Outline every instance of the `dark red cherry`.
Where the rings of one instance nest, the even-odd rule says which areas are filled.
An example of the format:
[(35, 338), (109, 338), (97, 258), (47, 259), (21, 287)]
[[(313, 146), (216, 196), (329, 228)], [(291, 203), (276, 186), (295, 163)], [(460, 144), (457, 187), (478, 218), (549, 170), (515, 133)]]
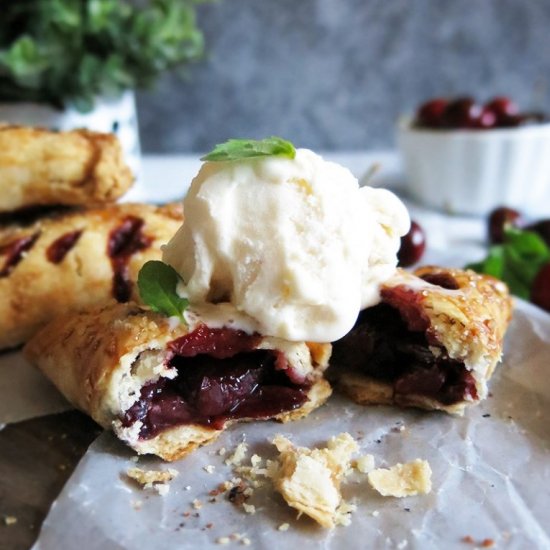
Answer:
[(533, 231), (537, 233), (546, 243), (550, 248), (550, 219), (544, 219), (525, 227), (526, 230)]
[(550, 263), (547, 263), (540, 269), (533, 282), (531, 290), (531, 302), (545, 310), (550, 312)]
[(490, 109), (485, 106), (482, 110), (480, 115), (478, 119), (476, 127), (480, 129), (489, 129), (493, 128), (497, 126), (497, 117), (495, 113)]
[(441, 126), (442, 122), (442, 116), (448, 103), (447, 99), (439, 98), (435, 98), (421, 105), (417, 112), (416, 119), (417, 125), (430, 128), (437, 128)]
[(516, 210), (505, 207), (500, 207), (493, 210), (490, 214), (488, 220), (488, 236), (490, 243), (495, 244), (502, 243), (504, 238), (504, 228), (507, 226), (516, 227), (520, 227), (522, 222), (520, 213)]
[(489, 109), (494, 113), (496, 117), (498, 122), (507, 118), (519, 114), (519, 109), (517, 105), (513, 101), (508, 98), (504, 96), (495, 97), (486, 103), (485, 108)]
[(479, 118), (481, 114), (481, 108), (471, 97), (462, 97), (449, 102), (442, 116), (442, 125), (449, 128), (473, 128), (477, 126)]
[(401, 244), (398, 253), (398, 265), (402, 267), (407, 267), (414, 264), (420, 260), (425, 250), (426, 244), (426, 239), (424, 231), (419, 224), (412, 220), (409, 232), (401, 238)]

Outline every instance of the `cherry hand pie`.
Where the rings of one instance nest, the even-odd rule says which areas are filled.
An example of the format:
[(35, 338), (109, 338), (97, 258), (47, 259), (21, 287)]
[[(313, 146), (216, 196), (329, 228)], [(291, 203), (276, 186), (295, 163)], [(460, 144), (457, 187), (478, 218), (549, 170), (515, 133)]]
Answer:
[(183, 218), (180, 206), (157, 207), (137, 204), (122, 204), (74, 212), (66, 212), (37, 220), (28, 225), (0, 225), (0, 349), (15, 347), (26, 341), (37, 330), (57, 314), (103, 304), (114, 299), (122, 303), (137, 298), (137, 290), (134, 283), (140, 268), (146, 261), (161, 259), (160, 247), (168, 241), (181, 225)]
[(39, 128), (11, 126), (0, 126), (0, 213), (44, 205), (74, 205), (89, 206), (113, 202), (125, 193), (132, 184), (133, 176), (124, 159), (120, 144), (114, 135), (82, 130), (75, 130), (68, 132), (57, 132)]
[(140, 454), (151, 453), (170, 461), (182, 457), (197, 447), (214, 439), (232, 422), (256, 419), (274, 419), (285, 422), (304, 416), (326, 401), (332, 390), (322, 376), (330, 355), (330, 344), (311, 344), (261, 336), (239, 321), (240, 315), (228, 304), (207, 304), (185, 312), (188, 324), (130, 304), (115, 304), (102, 309), (59, 317), (40, 331), (26, 346), (24, 352), (73, 404), (90, 415), (106, 429), (112, 428), (118, 436)]
[(491, 277), (473, 272), (427, 266), (420, 268), (412, 274), (401, 270), (381, 287), (382, 303), (361, 312), (354, 328), (342, 339), (334, 343), (330, 375), (351, 398), (361, 404), (391, 404), (441, 410), (456, 414), (463, 414), (465, 407), (487, 397), (487, 383), (501, 357), (504, 334), (511, 318), (512, 304), (506, 285)]

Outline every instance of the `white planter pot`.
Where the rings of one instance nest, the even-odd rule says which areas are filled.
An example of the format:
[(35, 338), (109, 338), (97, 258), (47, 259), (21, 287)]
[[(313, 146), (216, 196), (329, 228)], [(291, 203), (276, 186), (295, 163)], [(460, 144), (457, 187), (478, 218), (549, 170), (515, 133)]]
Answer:
[(71, 108), (63, 110), (58, 110), (47, 105), (31, 103), (0, 103), (0, 122), (5, 123), (30, 126), (37, 126), (59, 130), (69, 130), (77, 128), (86, 128), (91, 130), (116, 134), (120, 141), (128, 164), (135, 175), (136, 181), (134, 186), (124, 199), (139, 200), (141, 196), (140, 186), (141, 174), (140, 149), (139, 134), (134, 94), (132, 91), (127, 91), (118, 99), (98, 99), (93, 111), (83, 114)]

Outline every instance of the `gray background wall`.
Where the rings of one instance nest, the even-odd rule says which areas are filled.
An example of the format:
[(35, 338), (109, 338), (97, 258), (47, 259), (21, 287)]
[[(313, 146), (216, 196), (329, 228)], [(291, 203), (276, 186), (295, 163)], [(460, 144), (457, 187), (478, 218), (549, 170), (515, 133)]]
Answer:
[(137, 96), (144, 152), (201, 152), (230, 137), (262, 137), (275, 134), (293, 140), (296, 144), (322, 150), (385, 148), (393, 146), (393, 128), (398, 114), (412, 110), (421, 100), (435, 95), (472, 94), (483, 100), (495, 94), (509, 94), (523, 106), (550, 109), (550, 0), (224, 0), (200, 7), (199, 21), (207, 39), (208, 59), (191, 69), (187, 82), (168, 74), (152, 92), (142, 92)]

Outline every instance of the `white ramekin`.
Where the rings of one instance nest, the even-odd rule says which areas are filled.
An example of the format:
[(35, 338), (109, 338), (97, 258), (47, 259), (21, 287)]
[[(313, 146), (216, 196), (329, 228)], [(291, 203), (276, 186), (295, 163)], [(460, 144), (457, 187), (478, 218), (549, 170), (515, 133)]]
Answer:
[(403, 158), (407, 180), (407, 189), (413, 198), (428, 206), (459, 214), (485, 215), (495, 207), (504, 205), (515, 208), (532, 216), (550, 216), (550, 123), (514, 128), (485, 130), (436, 130), (413, 128), (409, 120), (402, 120), (398, 126), (398, 142)]

